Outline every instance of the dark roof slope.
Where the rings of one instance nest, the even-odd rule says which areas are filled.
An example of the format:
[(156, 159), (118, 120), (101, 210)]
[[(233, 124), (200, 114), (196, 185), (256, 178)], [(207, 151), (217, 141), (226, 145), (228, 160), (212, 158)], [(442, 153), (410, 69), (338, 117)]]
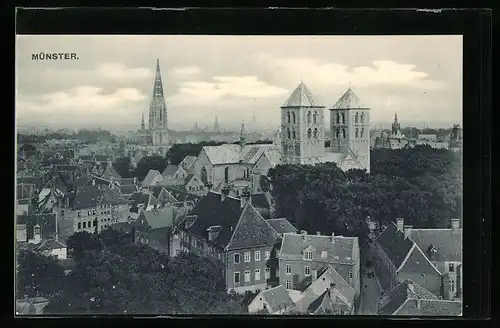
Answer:
[(462, 302), (457, 301), (441, 300), (425, 300), (409, 299), (394, 315), (405, 316), (458, 316), (462, 314)]
[(162, 174), (165, 177), (170, 177), (176, 173), (179, 169), (179, 167), (175, 165), (168, 165), (165, 169)]
[(132, 194), (138, 191), (138, 190), (137, 186), (132, 184), (133, 185), (120, 185), (119, 188), (121, 193), (126, 195), (131, 194)]
[(392, 223), (379, 235), (376, 241), (381, 247), (387, 255), (397, 269), (401, 264), (412, 247), (414, 243), (409, 239), (405, 239), (403, 232), (397, 231), (396, 225)]
[(410, 280), (405, 280), (396, 286), (386, 295), (385, 295), (379, 299), (378, 314), (385, 315), (393, 315), (395, 311), (399, 309), (408, 299), (419, 299), (438, 300), (439, 298), (418, 284)]
[(259, 194), (255, 194), (251, 195), (251, 201), (252, 205), (256, 208), (264, 208), (269, 209), (270, 207), (269, 201), (265, 195), (266, 194), (261, 193)]
[(276, 312), (280, 310), (287, 309), (294, 304), (290, 296), (282, 284), (278, 286), (267, 290), (262, 291), (262, 296), (266, 301), (270, 308), (270, 312)]
[(267, 221), (271, 226), (278, 234), (289, 233), (296, 233), (299, 231), (285, 218), (278, 218), (276, 219), (268, 219)]
[(221, 247), (226, 247), (231, 239), (232, 231), (237, 225), (241, 211), (240, 206), (240, 200), (232, 197), (225, 197), (221, 202), (221, 195), (214, 192), (209, 192), (208, 194), (200, 199), (191, 212), (190, 215), (196, 215), (197, 218), (193, 224), (188, 228), (188, 232), (203, 238), (207, 236), (207, 229), (212, 226), (221, 226), (222, 229), (218, 236), (213, 240), (213, 243)]
[[(453, 261), (462, 262), (462, 228), (455, 232), (451, 229), (412, 229), (410, 237), (420, 248), (426, 254), (430, 246), (433, 246), (437, 251), (434, 256), (436, 261)], [(426, 256), (430, 257), (427, 253)]]
[(228, 245), (228, 249), (238, 249), (262, 246), (271, 246), (275, 244), (279, 235), (271, 226), (255, 209), (249, 202), (244, 207), (231, 239)]

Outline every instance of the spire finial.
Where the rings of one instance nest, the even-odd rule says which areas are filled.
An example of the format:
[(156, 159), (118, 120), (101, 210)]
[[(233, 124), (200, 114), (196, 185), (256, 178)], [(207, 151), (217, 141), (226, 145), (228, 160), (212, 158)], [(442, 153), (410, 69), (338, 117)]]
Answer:
[(349, 82), (349, 89), (351, 89), (351, 82)]

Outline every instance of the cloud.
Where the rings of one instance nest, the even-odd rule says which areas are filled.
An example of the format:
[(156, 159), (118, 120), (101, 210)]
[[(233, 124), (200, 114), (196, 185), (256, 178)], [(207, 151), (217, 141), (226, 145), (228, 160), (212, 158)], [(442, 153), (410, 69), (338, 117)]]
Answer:
[(238, 100), (260, 99), (278, 96), (282, 96), (290, 92), (286, 89), (268, 84), (260, 80), (255, 76), (214, 76), (211, 81), (202, 81), (178, 82), (179, 89), (177, 94), (170, 98), (170, 103), (181, 104), (200, 104), (212, 103), (216, 101), (227, 100), (239, 101)]
[(197, 75), (201, 73), (201, 69), (199, 67), (195, 66), (185, 66), (181, 67), (177, 67), (172, 70), (172, 73), (177, 77), (190, 77), (194, 75)]
[(104, 93), (102, 88), (91, 86), (79, 86), (64, 92), (58, 92), (45, 94), (28, 101), (22, 100), (18, 100), (16, 106), (16, 111), (20, 117), (28, 117), (33, 114), (37, 115), (46, 113), (67, 115), (73, 115), (74, 120), (78, 120), (78, 115), (84, 114), (114, 115), (125, 106), (130, 106), (130, 104), (142, 101), (147, 98), (138, 89), (132, 88), (119, 88), (110, 93)]
[(150, 69), (144, 68), (127, 68), (125, 65), (117, 63), (102, 63), (94, 70), (95, 74), (99, 77), (113, 79), (139, 79), (151, 77), (151, 73)]
[(378, 60), (372, 61), (372, 66), (350, 66), (332, 62), (321, 62), (311, 58), (303, 57), (299, 58), (281, 57), (277, 57), (264, 53), (258, 53), (256, 57), (259, 63), (279, 73), (287, 76), (287, 80), (297, 84), (302, 77), (307, 84), (326, 87), (350, 84), (363, 87), (365, 86), (382, 85), (395, 85), (430, 88), (440, 88), (444, 86), (444, 83), (430, 79), (429, 75), (424, 72), (416, 70), (416, 66), (411, 64), (403, 64), (387, 60)]

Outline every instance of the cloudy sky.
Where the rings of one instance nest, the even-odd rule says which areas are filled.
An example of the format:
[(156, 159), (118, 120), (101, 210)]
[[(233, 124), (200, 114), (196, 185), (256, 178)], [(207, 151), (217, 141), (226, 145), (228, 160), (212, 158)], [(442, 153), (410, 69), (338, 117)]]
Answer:
[[(152, 89), (156, 61), (159, 57), (166, 98), (169, 123), (171, 129), (190, 127), (197, 121), (200, 126), (213, 124), (214, 117), (218, 116), (221, 126), (251, 121), (254, 112), (259, 125), (278, 126), (280, 108), (302, 78), (320, 104), (330, 108), (350, 85), (366, 107), (372, 108), (372, 122), (391, 122), (396, 111), (401, 122), (424, 122), (429, 125), (458, 123), (462, 122), (462, 36), (196, 36), (34, 36), (22, 35), (17, 38), (17, 119), (20, 124), (50, 123), (55, 127), (73, 127), (96, 125), (113, 127), (139, 125), (142, 112), (146, 118)], [(77, 53), (78, 61), (34, 61), (30, 55), (42, 52), (60, 52)]]

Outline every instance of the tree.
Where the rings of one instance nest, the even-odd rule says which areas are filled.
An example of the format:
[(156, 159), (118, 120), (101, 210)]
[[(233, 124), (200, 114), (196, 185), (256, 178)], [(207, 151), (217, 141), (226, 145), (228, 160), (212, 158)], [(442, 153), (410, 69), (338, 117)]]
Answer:
[(113, 164), (113, 166), (118, 173), (119, 173), (121, 177), (126, 178), (131, 177), (130, 166), (131, 168), (131, 159), (128, 157), (119, 157), (121, 158), (117, 158)]
[(17, 262), (18, 268), (16, 278), (16, 293), (18, 298), (25, 295), (29, 297), (41, 296), (50, 297), (60, 291), (65, 287), (64, 280), (65, 277), (64, 270), (58, 263), (56, 259), (43, 256), (28, 250), (23, 250), (18, 253)]
[(150, 170), (156, 170), (160, 172), (160, 173), (164, 171), (167, 165), (167, 164), (164, 158), (160, 156), (145, 156), (137, 163), (137, 167), (132, 174), (140, 180), (144, 179)]
[(68, 238), (67, 242), (67, 246), (68, 250), (71, 250), (73, 254), (76, 258), (82, 256), (84, 251), (101, 251), (104, 246), (101, 240), (96, 236), (85, 231), (81, 231), (75, 233)]
[(206, 141), (198, 143), (192, 143), (174, 144), (167, 152), (165, 156), (166, 160), (170, 161), (170, 164), (177, 165), (181, 163), (183, 159), (187, 156), (198, 156), (204, 146), (217, 146), (223, 144), (223, 142), (215, 142), (213, 141), (205, 142)]

